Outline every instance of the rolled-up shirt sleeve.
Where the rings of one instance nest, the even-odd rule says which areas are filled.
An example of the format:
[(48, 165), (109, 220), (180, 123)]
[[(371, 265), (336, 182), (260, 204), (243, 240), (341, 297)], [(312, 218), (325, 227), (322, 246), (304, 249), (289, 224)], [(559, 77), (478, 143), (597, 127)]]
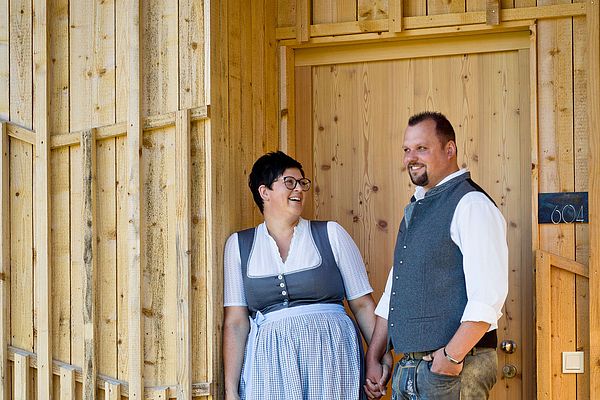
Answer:
[(388, 275), (385, 288), (383, 293), (377, 305), (375, 310), (375, 314), (380, 317), (387, 320), (388, 319), (392, 285), (393, 266), (392, 266)]
[(451, 236), (462, 252), (467, 296), (467, 303), (460, 322), (470, 321), (490, 323), (490, 330), (497, 329), (497, 321), (502, 315), (501, 310), (508, 292), (508, 248), (506, 240), (506, 223), (500, 211), (482, 192), (472, 192), (463, 197), (456, 208), (451, 225)]

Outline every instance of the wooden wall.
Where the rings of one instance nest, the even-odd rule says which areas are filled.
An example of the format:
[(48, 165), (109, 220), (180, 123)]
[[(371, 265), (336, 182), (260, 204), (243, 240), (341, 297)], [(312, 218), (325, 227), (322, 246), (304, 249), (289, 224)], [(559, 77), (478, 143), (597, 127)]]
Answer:
[[(209, 11), (202, 0), (134, 1), (0, 0), (0, 117), (7, 144), (1, 149), (7, 164), (2, 176), (7, 186), (6, 211), (2, 213), (3, 247), (7, 260), (2, 262), (3, 330), (8, 335), (1, 354), (8, 361), (8, 371), (3, 364), (0, 398), (44, 398), (49, 390), (57, 398), (89, 398), (93, 393), (110, 398), (163, 398), (213, 395), (212, 338), (219, 332), (211, 317), (221, 301), (212, 294), (211, 282), (219, 270), (208, 264), (207, 194), (210, 135), (208, 53)], [(38, 210), (45, 205), (49, 215), (49, 258), (40, 257), (43, 236), (35, 232), (45, 223)], [(140, 152), (131, 150), (127, 132), (137, 120), (141, 121)], [(38, 173), (40, 163), (46, 162), (39, 146), (48, 145), (48, 180)], [(132, 233), (131, 207), (139, 210), (141, 230)], [(132, 289), (139, 283), (139, 309), (131, 313)], [(130, 331), (130, 321), (139, 315), (142, 329), (138, 336)], [(131, 252), (132, 236), (139, 239), (140, 261)], [(132, 364), (140, 358), (143, 375), (131, 376)], [(38, 191), (46, 181), (50, 190), (48, 203)], [(132, 190), (129, 177), (139, 174), (139, 190)], [(139, 282), (132, 282), (131, 265), (139, 267)], [(49, 354), (54, 363), (42, 363), (41, 353)], [(53, 378), (51, 384), (40, 384), (47, 374)], [(147, 389), (140, 392), (130, 386), (140, 384)], [(49, 323), (40, 317), (48, 309)]]

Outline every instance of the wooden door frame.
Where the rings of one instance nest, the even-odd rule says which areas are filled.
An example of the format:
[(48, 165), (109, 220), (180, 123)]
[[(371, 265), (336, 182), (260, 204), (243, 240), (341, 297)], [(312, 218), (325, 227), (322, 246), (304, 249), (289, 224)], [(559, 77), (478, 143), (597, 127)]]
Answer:
[[(302, 82), (311, 82), (312, 66), (346, 63), (406, 59), (435, 56), (486, 53), (529, 49), (530, 138), (531, 178), (531, 205), (532, 209), (531, 230), (531, 261), (535, 264), (535, 252), (539, 247), (539, 237), (540, 233), (537, 216), (539, 185), (538, 142), (537, 39), (537, 29), (534, 21), (522, 21), (503, 28), (492, 30), (483, 30), (466, 34), (450, 36), (446, 34), (423, 37), (414, 37), (402, 40), (370, 40), (350, 45), (345, 43), (317, 45), (280, 46), (280, 80), (281, 88), (280, 139), (281, 149), (294, 157), (302, 159), (311, 159), (313, 135), (312, 128), (312, 85), (305, 85), (296, 92), (295, 83), (298, 74), (304, 74)], [(535, 393), (536, 375), (534, 370), (531, 375), (531, 382), (522, 384), (526, 394)], [(527, 328), (532, 349), (535, 345), (535, 325), (533, 321)], [(529, 358), (522, 358), (523, 368), (535, 368), (528, 363), (535, 362), (535, 353)], [(305, 209), (306, 215), (312, 215), (314, 206), (313, 202), (307, 202)], [(312, 163), (303, 166), (306, 174), (314, 176)], [(531, 294), (535, 308), (535, 286), (532, 278)], [(296, 149), (303, 149), (300, 154), (296, 154)], [(302, 101), (306, 106), (298, 107)]]

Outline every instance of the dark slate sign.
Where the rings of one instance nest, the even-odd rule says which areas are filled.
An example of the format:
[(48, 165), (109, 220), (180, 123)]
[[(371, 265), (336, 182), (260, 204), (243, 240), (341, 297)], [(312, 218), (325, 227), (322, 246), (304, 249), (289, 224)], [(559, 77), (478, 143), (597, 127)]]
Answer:
[(588, 192), (561, 192), (559, 193), (540, 193), (538, 196), (538, 223), (550, 223), (554, 224), (565, 223), (589, 223), (588, 204)]

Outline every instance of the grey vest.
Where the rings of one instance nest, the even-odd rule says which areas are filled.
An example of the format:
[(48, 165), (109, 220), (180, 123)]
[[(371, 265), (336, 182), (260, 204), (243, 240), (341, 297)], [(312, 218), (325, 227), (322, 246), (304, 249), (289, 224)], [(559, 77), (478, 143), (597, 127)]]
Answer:
[(322, 260), (321, 265), (308, 270), (266, 277), (254, 278), (248, 277), (247, 270), (248, 260), (252, 253), (253, 244), (255, 239), (255, 227), (238, 232), (238, 243), (240, 252), (243, 281), (247, 304), (252, 317), (259, 311), (264, 314), (289, 307), (319, 303), (329, 303), (342, 304), (345, 297), (345, 289), (342, 277), (334, 257), (329, 240), (326, 221), (310, 221), (311, 234)]
[(394, 255), (393, 281), (388, 322), (389, 335), (396, 352), (418, 352), (434, 350), (446, 345), (458, 329), (467, 301), (466, 289), (461, 250), (451, 239), (450, 227), (455, 210), (462, 197), (469, 192), (476, 191), (485, 192), (470, 179), (470, 174), (467, 172), (441, 185), (430, 189), (422, 200), (411, 199), (399, 229)]

